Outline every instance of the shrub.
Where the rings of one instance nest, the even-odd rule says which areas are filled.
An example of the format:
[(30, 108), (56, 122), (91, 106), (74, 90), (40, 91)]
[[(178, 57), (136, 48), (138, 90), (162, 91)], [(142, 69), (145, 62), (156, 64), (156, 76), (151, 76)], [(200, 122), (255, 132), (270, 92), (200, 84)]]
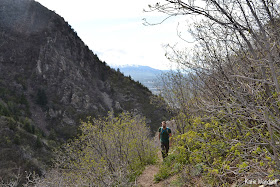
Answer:
[(94, 186), (126, 186), (131, 184), (135, 179), (143, 170), (145, 165), (156, 162), (156, 149), (153, 147), (149, 138), (149, 130), (145, 122), (145, 118), (138, 116), (134, 116), (128, 113), (123, 113), (118, 117), (113, 117), (111, 112), (107, 118), (88, 120), (88, 122), (83, 122), (80, 129), (82, 133), (75, 139), (64, 145), (58, 153), (57, 163), (60, 168), (65, 168), (62, 172), (63, 177), (67, 184), (68, 185), (74, 185), (90, 184)]

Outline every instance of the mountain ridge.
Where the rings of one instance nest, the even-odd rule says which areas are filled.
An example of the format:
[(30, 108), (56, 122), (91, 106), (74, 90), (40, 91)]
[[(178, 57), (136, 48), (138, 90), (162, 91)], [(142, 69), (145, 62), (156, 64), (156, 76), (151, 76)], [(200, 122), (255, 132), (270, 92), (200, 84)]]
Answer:
[(98, 117), (107, 115), (108, 111), (112, 111), (117, 115), (122, 112), (128, 111), (140, 114), (146, 117), (152, 131), (154, 133), (161, 120), (169, 116), (167, 111), (150, 103), (154, 96), (146, 87), (125, 76), (121, 73), (109, 67), (106, 63), (99, 60), (98, 56), (91, 51), (78, 36), (71, 26), (60, 16), (44, 7), (38, 2), (31, 0), (1, 0), (0, 5), (0, 83), (0, 154), (0, 164), (0, 176), (8, 179), (16, 174), (19, 170), (23, 173), (27, 171), (43, 174), (47, 167), (51, 162), (52, 153), (51, 148), (59, 145), (59, 143), (74, 137), (77, 133), (80, 120), (86, 120), (87, 116)]

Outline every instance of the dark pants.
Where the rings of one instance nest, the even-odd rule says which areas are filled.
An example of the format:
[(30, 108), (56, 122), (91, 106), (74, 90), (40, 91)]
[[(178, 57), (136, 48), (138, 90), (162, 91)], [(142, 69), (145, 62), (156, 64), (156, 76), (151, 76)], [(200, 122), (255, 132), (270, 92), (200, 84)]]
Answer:
[(169, 141), (167, 142), (161, 142), (161, 150), (163, 159), (168, 156), (169, 146)]

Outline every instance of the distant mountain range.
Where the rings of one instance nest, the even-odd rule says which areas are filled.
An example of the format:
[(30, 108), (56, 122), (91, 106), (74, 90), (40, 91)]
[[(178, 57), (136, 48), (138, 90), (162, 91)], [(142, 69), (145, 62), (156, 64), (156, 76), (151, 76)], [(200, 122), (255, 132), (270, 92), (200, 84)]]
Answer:
[(113, 68), (117, 70), (119, 69), (125, 76), (129, 76), (136, 81), (138, 81), (148, 88), (150, 90), (155, 94), (159, 93), (157, 86), (156, 86), (158, 78), (161, 74), (168, 72), (170, 70), (161, 70), (152, 68), (148, 66), (126, 65), (128, 66), (114, 66)]

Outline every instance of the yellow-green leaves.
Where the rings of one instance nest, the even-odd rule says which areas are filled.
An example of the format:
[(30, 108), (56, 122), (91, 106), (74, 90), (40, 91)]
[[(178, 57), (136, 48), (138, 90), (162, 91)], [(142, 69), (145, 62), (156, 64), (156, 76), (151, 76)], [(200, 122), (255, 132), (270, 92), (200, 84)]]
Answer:
[(247, 162), (243, 162), (240, 166), (239, 164), (239, 168), (241, 168), (242, 169), (247, 167), (248, 165), (248, 163)]
[[(255, 121), (245, 121), (238, 119), (235, 121), (228, 121), (222, 118), (222, 113), (221, 116), (222, 120), (214, 117), (209, 118), (205, 117), (203, 121), (201, 117), (188, 118), (190, 124), (183, 134), (177, 135), (174, 139), (176, 143), (177, 162), (186, 164), (194, 167), (197, 165), (204, 165), (204, 171), (203, 176), (207, 181), (207, 182), (215, 184), (221, 178), (228, 178), (235, 177), (232, 173), (241, 176), (245, 176), (255, 172), (256, 168), (263, 170), (274, 168), (275, 164), (271, 155), (272, 151), (265, 146), (267, 142), (263, 142), (258, 145), (251, 143), (258, 140), (255, 138), (265, 138), (269, 141), (270, 135), (263, 124), (259, 124)], [(248, 129), (248, 124), (252, 126)], [(271, 177), (274, 172), (270, 172)]]
[(123, 113), (116, 117), (110, 112), (107, 118), (94, 119), (88, 118), (88, 122), (83, 122), (80, 127), (81, 133), (77, 138), (64, 145), (64, 152), (59, 164), (67, 170), (66, 174), (68, 179), (71, 178), (71, 181), (77, 184), (84, 183), (89, 183), (97, 185), (102, 184), (106, 186), (114, 186), (124, 182), (126, 185), (138, 175), (146, 164), (155, 162), (156, 154), (156, 150), (153, 146), (149, 137), (149, 130), (145, 122), (145, 118), (138, 116), (134, 116), (129, 113)]
[(218, 169), (215, 169), (211, 170), (211, 173), (216, 174), (220, 173), (219, 172), (219, 170)]

